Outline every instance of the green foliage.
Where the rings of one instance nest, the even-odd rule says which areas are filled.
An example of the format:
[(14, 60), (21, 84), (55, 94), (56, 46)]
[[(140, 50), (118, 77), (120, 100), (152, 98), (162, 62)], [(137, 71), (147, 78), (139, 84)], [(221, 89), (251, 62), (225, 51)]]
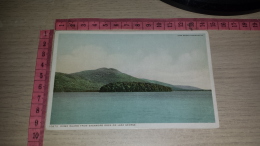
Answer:
[(114, 83), (110, 83), (101, 87), (100, 90), (100, 92), (169, 92), (173, 90), (169, 87), (161, 85), (151, 83), (135, 82), (118, 82)]
[(98, 91), (101, 85), (96, 84), (81, 77), (74, 75), (67, 74), (63, 73), (55, 73), (54, 90), (54, 92), (83, 92)]
[(115, 69), (111, 68), (98, 68), (100, 69), (92, 70), (88, 70), (75, 73), (71, 74), (74, 75), (76, 75), (93, 82), (103, 84), (101, 85), (105, 85), (109, 83), (118, 82), (147, 82), (143, 80), (126, 74), (119, 71)]

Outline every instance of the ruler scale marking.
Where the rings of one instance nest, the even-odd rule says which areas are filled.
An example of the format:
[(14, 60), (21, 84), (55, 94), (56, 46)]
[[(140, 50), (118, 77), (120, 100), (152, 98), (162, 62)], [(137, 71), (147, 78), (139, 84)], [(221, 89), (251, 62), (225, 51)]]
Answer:
[[(181, 18), (159, 19), (144, 19), (140, 18), (128, 19), (108, 19), (100, 18), (102, 19), (96, 18), (83, 18), (79, 19), (57, 19), (55, 25), (55, 30), (260, 30), (260, 21), (257, 19), (228, 19), (206, 18)], [(171, 23), (171, 25), (166, 25), (173, 22), (174, 26), (173, 28)], [(130, 23), (132, 24), (130, 27)]]

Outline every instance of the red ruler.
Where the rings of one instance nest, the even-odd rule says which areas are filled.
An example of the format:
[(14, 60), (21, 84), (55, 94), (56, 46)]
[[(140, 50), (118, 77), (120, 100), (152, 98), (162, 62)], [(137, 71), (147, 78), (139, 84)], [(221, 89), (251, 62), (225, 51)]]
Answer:
[[(55, 23), (55, 30), (260, 30), (260, 20), (256, 19), (219, 19), (197, 18), (184, 18), (162, 19), (107, 19), (89, 18), (84, 19), (57, 19)], [(28, 146), (42, 146), (43, 144), (44, 131), (47, 105), (48, 91), (50, 70), (52, 47), (53, 40), (54, 30), (41, 30), (40, 35), (37, 57), (35, 72), (34, 85), (32, 98), (31, 105), (29, 125), (28, 132)]]
[(88, 18), (83, 19), (57, 19), (55, 25), (55, 30), (260, 30), (260, 19), (220, 19), (198, 18), (184, 18), (162, 19), (108, 19)]
[(34, 84), (32, 97), (31, 104), (30, 115), (28, 133), (28, 146), (43, 146), (44, 129), (47, 104), (48, 88), (49, 82), (50, 66), (51, 58), (52, 44), (54, 31), (52, 30), (43, 30), (41, 31), (40, 32), (40, 37), (39, 41), (37, 57), (35, 71)]

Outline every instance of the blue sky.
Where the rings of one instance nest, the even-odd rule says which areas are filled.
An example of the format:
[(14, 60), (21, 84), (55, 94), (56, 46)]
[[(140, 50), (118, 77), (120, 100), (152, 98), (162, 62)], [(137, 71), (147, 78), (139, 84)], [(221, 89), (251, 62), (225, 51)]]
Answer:
[(144, 78), (152, 80), (155, 80), (176, 85), (188, 85), (210, 90), (210, 80), (207, 55), (206, 40), (204, 34), (196, 34), (196, 36), (176, 34), (164, 34), (160, 33), (154, 34), (110, 34), (106, 34), (102, 32), (104, 34), (91, 34), (87, 32), (82, 32), (78, 33), (74, 32), (59, 33), (57, 52), (57, 57), (56, 72), (71, 73), (87, 70), (94, 70), (103, 67), (114, 68), (124, 73), (140, 78)]

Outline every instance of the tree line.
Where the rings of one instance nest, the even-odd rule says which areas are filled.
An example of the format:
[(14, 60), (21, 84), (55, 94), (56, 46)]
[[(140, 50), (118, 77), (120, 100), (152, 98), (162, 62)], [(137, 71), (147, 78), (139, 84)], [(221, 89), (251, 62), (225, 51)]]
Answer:
[(152, 83), (134, 82), (116, 82), (114, 83), (110, 83), (105, 85), (100, 88), (100, 92), (170, 92), (173, 90), (169, 87)]

